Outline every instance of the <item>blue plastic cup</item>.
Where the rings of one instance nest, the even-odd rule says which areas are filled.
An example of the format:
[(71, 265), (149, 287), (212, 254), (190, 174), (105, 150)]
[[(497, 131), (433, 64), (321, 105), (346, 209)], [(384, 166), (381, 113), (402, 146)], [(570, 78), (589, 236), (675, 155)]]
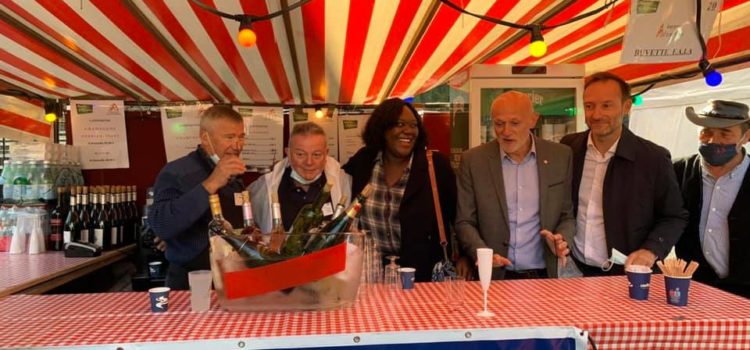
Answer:
[(169, 297), (170, 287), (157, 287), (149, 289), (149, 294), (151, 305), (151, 312), (166, 312), (168, 309), (169, 301)]
[(652, 271), (649, 267), (640, 265), (630, 265), (626, 270), (626, 274), (628, 279), (629, 297), (636, 300), (648, 300), (650, 281)]
[(160, 261), (153, 261), (148, 264), (149, 272), (149, 276), (152, 278), (157, 278), (161, 276), (162, 274), (162, 262)]
[(678, 306), (686, 306), (688, 301), (688, 295), (690, 284), (691, 277), (674, 277), (665, 275), (665, 284), (667, 303), (671, 305)]
[(406, 290), (412, 289), (414, 288), (415, 274), (415, 268), (408, 267), (399, 268), (401, 280), (402, 288)]

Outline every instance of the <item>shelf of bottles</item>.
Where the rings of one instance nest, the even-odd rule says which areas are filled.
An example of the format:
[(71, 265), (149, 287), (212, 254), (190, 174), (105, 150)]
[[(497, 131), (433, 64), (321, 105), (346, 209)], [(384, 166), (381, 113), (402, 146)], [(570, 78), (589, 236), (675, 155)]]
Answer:
[(51, 250), (62, 250), (65, 244), (72, 241), (89, 243), (97, 245), (106, 250), (117, 248), (135, 242), (141, 225), (141, 218), (137, 204), (136, 186), (113, 185), (103, 186), (73, 186), (57, 188), (57, 203), (50, 213), (50, 230), (48, 245)]
[(2, 189), (2, 203), (24, 205), (54, 201), (56, 197), (55, 188), (62, 186), (80, 185), (84, 184), (80, 163), (78, 161), (78, 153), (75, 146), (50, 143), (19, 143), (11, 146), (8, 160), (3, 161), (3, 168), (0, 174), (0, 185)]
[(56, 202), (48, 213), (43, 204), (31, 205), (7, 205), (0, 208), (0, 252), (10, 252), (13, 238), (29, 236), (27, 232), (20, 232), (18, 222), (21, 215), (37, 214), (41, 217), (44, 237), (42, 247), (35, 252), (49, 250), (58, 251), (64, 249), (66, 243), (72, 241), (92, 243), (108, 250), (134, 243), (141, 226), (141, 218), (136, 202), (136, 186), (82, 186), (73, 185), (65, 187), (56, 187)]

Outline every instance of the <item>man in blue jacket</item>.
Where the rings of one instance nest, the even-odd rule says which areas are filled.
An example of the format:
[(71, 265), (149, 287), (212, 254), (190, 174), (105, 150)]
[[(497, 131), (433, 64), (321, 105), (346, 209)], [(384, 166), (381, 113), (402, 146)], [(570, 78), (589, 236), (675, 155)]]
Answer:
[(242, 224), (242, 209), (234, 203), (235, 194), (240, 193), (245, 189), (240, 177), (245, 171), (245, 164), (239, 157), (243, 148), (245, 136), (243, 118), (229, 106), (212, 106), (202, 113), (200, 123), (200, 143), (196, 150), (183, 157), (166, 164), (159, 174), (154, 185), (154, 204), (149, 208), (148, 218), (149, 224), (157, 236), (166, 242), (166, 257), (170, 264), (166, 278), (166, 285), (173, 289), (189, 289), (187, 274), (190, 271), (210, 268), (207, 227), (212, 217), (210, 213), (208, 199), (211, 194), (219, 194), (224, 217), (237, 228)]

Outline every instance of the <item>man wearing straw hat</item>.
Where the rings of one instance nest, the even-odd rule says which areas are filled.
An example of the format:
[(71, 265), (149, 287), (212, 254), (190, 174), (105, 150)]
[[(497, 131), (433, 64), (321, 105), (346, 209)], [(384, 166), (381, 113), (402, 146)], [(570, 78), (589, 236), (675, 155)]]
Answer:
[(686, 208), (690, 214), (689, 223), (676, 246), (676, 252), (679, 258), (697, 261), (700, 265), (694, 275), (694, 279), (742, 296), (750, 297), (750, 223), (750, 174), (748, 170), (750, 159), (744, 147), (750, 137), (750, 122), (747, 105), (733, 101), (711, 100), (701, 112), (696, 113), (692, 107), (686, 108), (687, 119), (701, 127), (699, 153), (676, 161), (674, 167)]

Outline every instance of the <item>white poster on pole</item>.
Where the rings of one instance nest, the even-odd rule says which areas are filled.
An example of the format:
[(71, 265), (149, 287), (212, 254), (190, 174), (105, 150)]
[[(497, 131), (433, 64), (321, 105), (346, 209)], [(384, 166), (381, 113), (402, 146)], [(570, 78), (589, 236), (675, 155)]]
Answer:
[(201, 113), (212, 106), (212, 104), (202, 104), (179, 105), (165, 105), (161, 106), (161, 119), (165, 150), (167, 163), (182, 157), (195, 150), (197, 145), (200, 144), (199, 130)]
[(365, 126), (370, 116), (369, 114), (363, 114), (359, 115), (339, 115), (339, 127), (338, 131), (339, 137), (339, 162), (343, 165), (347, 163), (348, 161), (364, 144), (361, 136)]
[[(623, 47), (621, 54), (621, 63), (657, 63), (691, 61), (696, 61), (702, 57), (701, 47), (697, 37), (696, 18), (696, 5), (695, 1), (677, 0), (632, 0), (631, 4), (629, 20), (624, 38)], [(723, 0), (707, 0), (702, 2), (701, 27), (701, 33), (707, 43), (715, 19), (723, 4)]]
[(307, 108), (300, 111), (293, 111), (290, 115), (290, 134), (295, 124), (309, 121), (313, 122), (321, 127), (326, 134), (329, 151), (329, 156), (330, 156), (338, 160), (338, 111), (334, 108), (321, 108), (322, 115), (318, 116), (316, 114), (316, 110), (311, 108)]
[(241, 157), (244, 161), (249, 171), (265, 173), (270, 170), (275, 162), (284, 158), (283, 131), (283, 108), (279, 107), (263, 107), (233, 106), (243, 117), (245, 126), (246, 138)]
[(82, 169), (106, 169), (129, 168), (129, 159), (125, 121), (125, 112), (123, 100), (71, 100), (71, 127), (73, 144), (79, 147), (79, 152)]

